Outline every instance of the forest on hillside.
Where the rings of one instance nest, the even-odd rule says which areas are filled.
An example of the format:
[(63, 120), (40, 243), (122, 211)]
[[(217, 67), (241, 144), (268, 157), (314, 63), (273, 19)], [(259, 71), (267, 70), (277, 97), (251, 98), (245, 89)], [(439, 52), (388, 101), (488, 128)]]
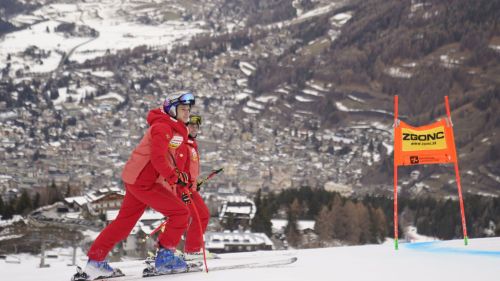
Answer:
[[(367, 196), (363, 198), (354, 198), (342, 197), (337, 193), (303, 187), (302, 188), (285, 190), (279, 193), (269, 193), (264, 195), (259, 191), (255, 198), (257, 212), (251, 227), (253, 231), (266, 233), (271, 236), (271, 219), (282, 213), (289, 222), (285, 231), (288, 242), (293, 246), (312, 247), (332, 245), (336, 240), (350, 245), (380, 243), (384, 241), (386, 237), (393, 237), (393, 202), (392, 198)], [(460, 211), (458, 201), (449, 199), (437, 199), (429, 197), (416, 198), (400, 197), (398, 203), (400, 236), (404, 240), (404, 228), (410, 226), (416, 226), (419, 234), (444, 239), (461, 239), (462, 235)], [(500, 198), (466, 194), (464, 200), (468, 234), (470, 238), (484, 237), (493, 235), (500, 236)], [(297, 227), (297, 220), (315, 220), (315, 227), (314, 231), (320, 239), (314, 242), (304, 242)]]

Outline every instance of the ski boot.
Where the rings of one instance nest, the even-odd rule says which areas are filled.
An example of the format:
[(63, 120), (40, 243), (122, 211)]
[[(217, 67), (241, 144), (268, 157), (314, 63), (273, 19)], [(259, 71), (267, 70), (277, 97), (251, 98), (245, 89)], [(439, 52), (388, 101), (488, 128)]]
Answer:
[(185, 272), (188, 270), (188, 266), (185, 261), (181, 258), (175, 255), (173, 251), (169, 249), (160, 248), (157, 253), (155, 260), (155, 270), (160, 274), (167, 274), (172, 273)]
[(72, 277), (72, 281), (82, 281), (93, 280), (97, 279), (110, 278), (124, 276), (120, 269), (114, 269), (109, 265), (107, 261), (99, 261), (89, 260), (86, 266), (84, 271), (78, 265), (77, 269), (77, 273)]

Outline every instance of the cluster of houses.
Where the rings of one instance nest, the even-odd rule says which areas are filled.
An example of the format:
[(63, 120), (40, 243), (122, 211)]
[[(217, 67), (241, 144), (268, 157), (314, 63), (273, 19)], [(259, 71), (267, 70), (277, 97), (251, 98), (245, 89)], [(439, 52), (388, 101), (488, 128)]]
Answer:
[[(145, 120), (148, 110), (159, 106), (168, 93), (184, 89), (192, 90), (197, 95), (197, 103), (192, 111), (203, 116), (202, 132), (198, 138), (201, 151), (202, 172), (223, 166), (226, 172), (205, 185), (206, 191), (214, 192), (221, 186), (238, 186), (241, 192), (251, 193), (261, 189), (265, 192), (307, 185), (348, 194), (352, 192), (352, 186), (362, 175), (363, 168), (376, 162), (388, 152), (385, 145), (390, 136), (390, 130), (381, 130), (369, 124), (334, 131), (323, 128), (314, 106), (332, 92), (332, 85), (326, 82), (310, 80), (300, 90), (296, 84), (283, 83), (265, 93), (255, 93), (250, 84), (252, 77), (259, 70), (258, 61), (268, 57), (281, 55), (300, 43), (287, 29), (274, 28), (261, 38), (233, 49), (226, 41), (226, 50), (211, 57), (203, 56), (199, 50), (185, 47), (181, 50), (168, 52), (162, 47), (142, 47), (79, 64), (72, 63), (71, 59), (55, 74), (27, 74), (20, 78), (1, 76), (0, 90), (9, 88), (13, 101), (20, 101), (23, 89), (28, 88), (37, 93), (37, 97), (51, 96), (50, 102), (44, 97), (36, 102), (23, 101), (21, 107), (8, 107), (6, 102), (0, 102), (0, 160), (5, 164), (0, 167), (0, 193), (3, 197), (16, 198), (24, 190), (36, 191), (54, 182), (59, 186), (77, 187), (81, 191), (86, 190), (85, 195), (68, 197), (64, 200), (70, 208), (93, 216), (101, 214), (111, 218), (125, 195), (119, 187), (121, 171), (131, 152), (142, 136), (147, 127)], [(207, 197), (211, 210), (223, 222), (229, 218), (248, 222), (256, 213), (255, 205), (250, 199), (234, 196)], [(248, 249), (247, 244), (262, 240), (247, 233), (237, 239), (234, 232), (229, 239), (222, 232), (213, 243), (220, 249), (225, 239), (235, 244), (232, 249)], [(140, 237), (162, 220), (149, 218), (140, 221), (132, 236)], [(128, 240), (125, 244), (135, 249), (135, 244)], [(263, 32), (257, 28), (248, 33)], [(120, 69), (116, 68), (116, 61), (120, 61)], [(219, 45), (213, 41), (214, 50)], [(197, 13), (196, 18), (205, 18)]]
[[(390, 130), (384, 132), (359, 128), (347, 128), (337, 131), (320, 130), (321, 120), (314, 113), (314, 105), (321, 102), (330, 94), (333, 86), (323, 81), (307, 80), (304, 89), (298, 89), (297, 85), (284, 83), (265, 93), (255, 93), (249, 82), (258, 70), (258, 61), (264, 58), (282, 54), (300, 42), (290, 34), (290, 30), (276, 28), (261, 38), (236, 49), (226, 42), (227, 50), (209, 58), (203, 56), (198, 49), (183, 48), (179, 51), (168, 52), (160, 47), (142, 47), (80, 64), (71, 63), (71, 59), (55, 77), (51, 74), (26, 74), (24, 79), (0, 78), (0, 85), (9, 84), (9, 94), (20, 100), (22, 88), (30, 88), (40, 95), (53, 96), (50, 102), (42, 98), (35, 103), (25, 102), (22, 108), (7, 108), (5, 102), (0, 102), (0, 158), (5, 164), (0, 169), (0, 192), (47, 186), (54, 180), (57, 184), (99, 189), (111, 185), (119, 185), (121, 170), (131, 151), (141, 138), (147, 126), (145, 119), (148, 110), (157, 107), (166, 94), (183, 89), (193, 90), (198, 99), (194, 112), (201, 114), (204, 120), (199, 138), (204, 171), (224, 166), (228, 173), (215, 186), (232, 183), (251, 193), (259, 189), (283, 189), (307, 185), (322, 188), (330, 181), (349, 187), (359, 179), (363, 167), (379, 160), (368, 149), (368, 139), (374, 140), (375, 150), (390, 137)], [(117, 70), (114, 65), (115, 60), (123, 61)], [(248, 34), (264, 32), (257, 27)], [(337, 153), (348, 146), (348, 153)], [(195, 17), (205, 19), (202, 12)], [(290, 116), (284, 122), (282, 116)]]
[[(210, 223), (209, 229), (205, 235), (206, 248), (214, 252), (231, 252), (265, 250), (270, 250), (274, 249), (274, 244), (270, 238), (264, 233), (252, 233), (247, 230), (241, 230), (231, 231), (212, 228)], [(121, 203), (124, 197), (124, 193), (122, 189), (115, 187), (103, 188), (87, 193), (83, 196), (71, 197), (64, 198), (64, 202), (72, 212), (89, 212), (95, 216), (104, 216), (107, 225), (117, 217)], [(155, 240), (150, 238), (149, 235), (164, 222), (165, 218), (162, 214), (151, 209), (147, 209), (140, 218), (130, 234), (115, 251), (121, 251), (130, 256), (144, 256), (155, 248)], [(219, 216), (211, 219), (217, 221), (223, 221), (230, 217), (236, 217), (242, 225), (249, 225), (250, 221), (254, 218), (256, 211), (256, 207), (253, 201), (247, 197), (242, 195), (221, 195), (207, 194), (205, 197), (213, 196), (217, 198), (216, 202), (219, 202)], [(48, 215), (38, 212), (34, 219), (42, 223), (47, 220)], [(58, 204), (59, 215), (63, 217), (68, 217), (68, 214), (63, 214), (70, 211), (62, 209)], [(89, 220), (81, 214), (80, 220)], [(61, 222), (67, 223), (72, 221), (62, 219)], [(73, 213), (70, 217), (76, 217)]]

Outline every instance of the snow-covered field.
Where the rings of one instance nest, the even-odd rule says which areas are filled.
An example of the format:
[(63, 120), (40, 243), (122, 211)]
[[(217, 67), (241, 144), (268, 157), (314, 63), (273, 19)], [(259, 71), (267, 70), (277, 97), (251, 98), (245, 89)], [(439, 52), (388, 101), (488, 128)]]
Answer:
[[(0, 68), (4, 68), (7, 64), (11, 64), (11, 71), (21, 69), (27, 72), (44, 72), (53, 71), (58, 65), (64, 54), (71, 53), (70, 60), (81, 62), (124, 49), (133, 48), (142, 45), (146, 45), (159, 48), (169, 48), (175, 43), (185, 42), (198, 33), (203, 32), (203, 22), (186, 22), (176, 19), (166, 20), (166, 16), (155, 10), (158, 6), (169, 11), (182, 10), (182, 7), (165, 7), (168, 3), (153, 2), (148, 4), (139, 1), (117, 0), (87, 0), (61, 4), (56, 3), (44, 6), (28, 15), (19, 15), (12, 22), (32, 24), (27, 28), (7, 34), (4, 38), (0, 38)], [(85, 34), (72, 36), (59, 32), (55, 32), (55, 28), (62, 23), (75, 23), (77, 28), (84, 26), (96, 30), (98, 34), (95, 38)], [(35, 46), (40, 49), (34, 56), (27, 56), (23, 53), (29, 46)], [(151, 19), (152, 23), (145, 24), (139, 17)]]
[[(227, 254), (222, 254), (222, 259), (209, 261), (208, 266), (224, 265), (273, 260), (279, 257), (298, 256), (298, 261), (291, 265), (273, 268), (238, 269), (203, 273), (182, 274), (169, 276), (154, 277), (146, 280), (197, 280), (216, 281), (225, 280), (254, 281), (277, 280), (300, 281), (308, 280), (393, 281), (403, 280), (410, 281), (452, 280), (456, 281), (485, 280), (498, 280), (500, 273), (500, 238), (471, 239), (468, 246), (463, 246), (463, 240), (419, 242), (421, 243), (400, 243), (400, 249), (395, 251), (391, 240), (381, 245), (375, 245), (329, 248), (300, 250), (255, 252)], [(26, 255), (17, 255), (21, 263), (9, 263), (0, 260), (0, 270), (3, 280), (30, 281), (69, 280), (75, 269), (67, 265), (71, 259), (70, 250), (65, 250), (59, 253), (59, 258), (45, 260), (51, 266), (47, 268), (39, 268), (40, 258)], [(127, 276), (126, 280), (145, 280), (140, 277), (143, 266), (140, 261), (125, 261), (110, 264), (121, 269)], [(82, 265), (86, 262), (83, 253), (79, 252), (78, 263)], [(12, 256), (10, 261), (17, 260)]]

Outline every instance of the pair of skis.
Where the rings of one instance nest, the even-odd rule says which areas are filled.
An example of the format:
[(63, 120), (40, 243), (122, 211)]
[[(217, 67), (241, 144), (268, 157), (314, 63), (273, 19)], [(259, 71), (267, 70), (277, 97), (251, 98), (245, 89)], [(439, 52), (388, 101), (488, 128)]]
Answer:
[[(246, 262), (228, 265), (222, 265), (210, 267), (209, 272), (238, 269), (249, 269), (264, 268), (284, 266), (292, 264), (296, 262), (298, 258), (296, 257), (282, 257), (274, 259), (260, 262)], [(188, 262), (188, 268), (186, 271), (161, 273), (157, 271), (154, 266), (154, 260), (146, 260), (147, 265), (143, 272), (142, 277), (151, 277), (175, 274), (184, 274), (198, 272), (203, 272), (203, 262)], [(116, 278), (120, 278), (116, 281), (134, 280), (139, 277), (134, 275), (130, 276), (126, 276), (119, 270), (116, 275), (93, 279), (96, 280), (102, 280)], [(78, 266), (78, 271), (71, 280), (74, 281), (89, 281), (88, 275), (79, 268)]]

